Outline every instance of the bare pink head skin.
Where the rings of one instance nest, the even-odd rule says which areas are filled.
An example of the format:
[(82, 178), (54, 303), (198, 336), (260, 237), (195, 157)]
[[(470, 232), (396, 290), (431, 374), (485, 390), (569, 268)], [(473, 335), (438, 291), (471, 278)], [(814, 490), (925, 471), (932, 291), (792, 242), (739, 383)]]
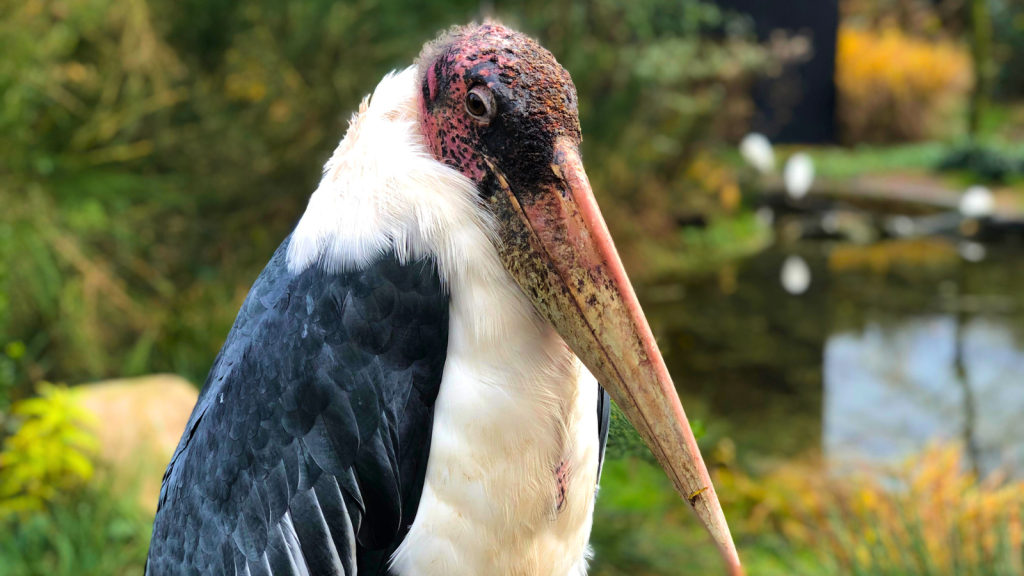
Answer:
[[(419, 60), (423, 114), (423, 130), (436, 157), (461, 171), (479, 184), (489, 176), (483, 156), (501, 161), (509, 177), (550, 178), (548, 167), (556, 137), (566, 137), (578, 147), (581, 139), (577, 110), (577, 95), (570, 77), (549, 52), (527, 37), (498, 24), (487, 23), (477, 27), (457, 28), (426, 47)], [(473, 88), (485, 89), (493, 100), (494, 109), (490, 117), (483, 119), (467, 114), (466, 97)]]
[(497, 23), (453, 29), (425, 48), (419, 59), (422, 128), (434, 157), (471, 178), (499, 226), (498, 252), (506, 269), (531, 301), (605, 388), (650, 447), (681, 496), (691, 505), (718, 547), (731, 574), (742, 574), (739, 559), (713, 486), (669, 374), (598, 207), (582, 164), (576, 92), (570, 77), (549, 52), (529, 38)]

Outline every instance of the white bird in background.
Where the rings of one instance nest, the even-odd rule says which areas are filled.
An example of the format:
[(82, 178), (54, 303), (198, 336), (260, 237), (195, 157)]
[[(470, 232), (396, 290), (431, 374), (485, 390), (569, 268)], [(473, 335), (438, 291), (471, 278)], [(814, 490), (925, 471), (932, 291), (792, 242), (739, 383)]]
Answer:
[(769, 174), (775, 170), (775, 157), (772, 145), (768, 139), (763, 135), (759, 133), (751, 133), (744, 137), (740, 144), (739, 150), (742, 157), (747, 163), (763, 174)]
[(783, 177), (786, 192), (789, 197), (795, 200), (803, 198), (808, 192), (813, 184), (815, 176), (815, 170), (813, 161), (808, 154), (800, 152), (793, 155), (789, 158), (785, 166)]
[(987, 187), (976, 185), (971, 187), (960, 197), (959, 210), (962, 215), (968, 218), (982, 218), (992, 216), (995, 210), (995, 202), (993, 194)]

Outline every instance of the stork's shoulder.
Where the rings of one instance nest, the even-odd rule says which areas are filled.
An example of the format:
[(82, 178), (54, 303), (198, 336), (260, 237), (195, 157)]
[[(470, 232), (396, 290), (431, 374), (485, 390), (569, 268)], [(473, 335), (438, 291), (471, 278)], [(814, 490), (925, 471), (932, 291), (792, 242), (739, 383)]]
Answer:
[(187, 428), (164, 477), (147, 574), (161, 576), (198, 573), (259, 573), (261, 563), (307, 563), (316, 574), (353, 574), (357, 555), (368, 554), (368, 564), (398, 543), (418, 499), (429, 442), (429, 425), (445, 359), (448, 324), (447, 298), (431, 261), (400, 263), (393, 254), (385, 254), (363, 268), (334, 274), (314, 266), (296, 274), (288, 269), (286, 256), (290, 243), (287, 239), (255, 282), (210, 373)]

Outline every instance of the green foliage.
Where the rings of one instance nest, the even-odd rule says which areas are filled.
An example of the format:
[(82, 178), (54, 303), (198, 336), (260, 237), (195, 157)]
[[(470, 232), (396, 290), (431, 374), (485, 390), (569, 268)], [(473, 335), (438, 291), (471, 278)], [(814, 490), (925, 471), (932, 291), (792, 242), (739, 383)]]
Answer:
[(13, 406), (12, 415), (23, 420), (15, 433), (5, 439), (0, 457), (0, 516), (41, 510), (47, 504), (59, 499), (65, 493), (79, 488), (92, 478), (94, 468), (89, 453), (96, 448), (96, 438), (82, 427), (95, 418), (78, 405), (72, 392), (64, 387), (43, 383), (38, 386), (39, 397), (20, 401)]
[(645, 574), (652, 575), (711, 574), (720, 572), (720, 562), (710, 540), (685, 503), (677, 496), (668, 479), (657, 465), (634, 458), (607, 461), (604, 466), (591, 537), (596, 553), (589, 573), (596, 576)]
[(969, 175), (971, 182), (977, 182), (979, 178), (989, 181), (997, 181), (1001, 178), (1012, 182), (1018, 169), (1019, 158), (1024, 157), (1024, 147), (997, 134), (979, 141), (954, 144), (935, 141), (891, 146), (877, 146), (861, 145), (853, 148), (823, 147), (807, 150), (814, 162), (816, 174), (822, 178), (837, 180), (850, 179), (865, 175), (905, 172), (929, 172), (935, 170), (957, 170)]
[[(138, 508), (136, 492), (132, 489), (116, 495), (107, 488), (108, 472), (98, 473), (92, 459), (97, 439), (84, 427), (95, 422), (95, 416), (79, 405), (75, 391), (43, 382), (37, 388), (38, 396), (14, 403), (9, 422), (15, 426), (14, 433), (6, 438), (0, 457), (0, 574), (8, 576), (92, 575), (97, 576), (142, 575), (153, 520)], [(6, 351), (9, 357), (18, 358), (20, 345), (12, 342)]]
[(956, 171), (967, 172), (976, 179), (985, 182), (1003, 183), (1009, 180), (1024, 177), (1024, 159), (1014, 158), (993, 148), (976, 143), (972, 143), (953, 150), (946, 155), (936, 168), (941, 171)]
[[(722, 209), (707, 200), (708, 192), (688, 173), (699, 152), (717, 144), (712, 132), (737, 135), (745, 130), (747, 116), (753, 111), (743, 95), (754, 71), (765, 65), (766, 54), (742, 33), (742, 21), (732, 19), (714, 7), (696, 2), (651, 0), (640, 2), (606, 2), (551, 3), (536, 13), (527, 29), (539, 31), (541, 39), (571, 72), (580, 95), (580, 114), (584, 132), (584, 150), (590, 179), (600, 197), (609, 224), (627, 261), (644, 259), (637, 249), (653, 239), (671, 249), (678, 248), (676, 217), (697, 208), (715, 215)], [(709, 28), (741, 31), (712, 43), (698, 32)]]
[[(755, 475), (738, 467), (730, 440), (705, 451), (721, 502), (748, 573), (761, 575), (914, 576), (1024, 575), (1024, 537), (1019, 527), (1024, 514), (1024, 482), (991, 478), (981, 483), (962, 466), (962, 451), (955, 445), (935, 446), (894, 468), (872, 469), (870, 474), (834, 474), (816, 458), (779, 462)], [(720, 561), (706, 534), (659, 467), (641, 459), (629, 457), (606, 462), (602, 478), (591, 539), (597, 553), (590, 573), (603, 576), (635, 574), (662, 575), (720, 573)]]
[[(0, 118), (0, 213), (0, 346), (21, 341), (24, 352), (17, 358), (0, 355), (0, 404), (29, 395), (31, 381), (73, 381), (156, 372), (174, 372), (202, 382), (252, 280), (302, 212), (326, 158), (344, 133), (344, 120), (386, 71), (412, 63), (422, 43), (450, 24), (473, 20), (479, 3), (457, 0), (442, 3), (304, 0), (284, 3), (261, 0), (170, 1), (166, 0), (13, 0), (0, 7), (0, 92), (5, 96)], [(580, 95), (588, 168), (611, 224), (625, 251), (642, 235), (631, 219), (645, 214), (643, 227), (673, 245), (673, 213), (702, 193), (683, 176), (689, 158), (708, 141), (711, 125), (737, 115), (722, 110), (746, 110), (742, 87), (763, 60), (763, 51), (746, 39), (741, 28), (715, 8), (694, 0), (577, 0), (560, 4), (532, 0), (498, 10), (499, 18), (539, 38), (572, 73)], [(707, 28), (722, 32), (714, 42), (700, 36)]]
[(706, 228), (686, 227), (681, 232), (683, 245), (689, 265), (686, 269), (695, 269), (712, 270), (716, 263), (737, 259), (748, 254), (755, 253), (769, 244), (772, 238), (772, 230), (760, 222), (754, 214), (747, 212), (731, 218), (721, 218), (714, 220)]
[(139, 511), (134, 495), (116, 495), (95, 484), (60, 503), (49, 505), (43, 510), (26, 515), (0, 519), (0, 574), (7, 576), (142, 576), (152, 527), (152, 518)]
[[(606, 450), (606, 459), (615, 460), (626, 458), (638, 458), (657, 466), (657, 462), (650, 450), (633, 426), (627, 419), (617, 404), (613, 403), (611, 409), (608, 440)], [(703, 421), (699, 419), (691, 419), (691, 428), (698, 442), (706, 433), (706, 427)]]
[(639, 458), (656, 465), (656, 459), (630, 422), (626, 418), (617, 404), (612, 403), (608, 441), (606, 449), (606, 459), (615, 460), (631, 457)]
[(940, 142), (925, 142), (890, 146), (877, 146), (861, 145), (854, 148), (819, 148), (808, 151), (814, 161), (816, 175), (824, 178), (847, 179), (867, 174), (905, 170), (929, 170), (935, 167), (948, 151), (948, 145)]
[[(25, 346), (23, 342), (15, 340), (7, 343), (0, 355), (0, 429), (2, 429), (6, 413), (9, 407), (9, 401), (10, 391), (15, 384), (16, 362), (24, 356), (25, 352)], [(0, 317), (2, 317), (2, 306), (0, 306)], [(4, 295), (0, 292), (0, 301)]]
[[(720, 556), (710, 538), (687, 504), (679, 498), (666, 475), (657, 465), (643, 459), (629, 457), (607, 461), (603, 470), (591, 536), (595, 555), (588, 573), (594, 576), (630, 576), (640, 574), (651, 576), (676, 576), (682, 574), (717, 574), (723, 572)], [(740, 518), (738, 509), (727, 508), (725, 512), (730, 521), (747, 573), (765, 576), (789, 576), (793, 574), (813, 574), (821, 565), (814, 556), (805, 561), (808, 550), (804, 547), (790, 546), (775, 533), (766, 531), (755, 536), (737, 532), (735, 526)]]
[(1024, 0), (990, 0), (994, 35), (994, 56), (999, 65), (996, 80), (996, 95), (1011, 100), (1017, 100), (1024, 96)]

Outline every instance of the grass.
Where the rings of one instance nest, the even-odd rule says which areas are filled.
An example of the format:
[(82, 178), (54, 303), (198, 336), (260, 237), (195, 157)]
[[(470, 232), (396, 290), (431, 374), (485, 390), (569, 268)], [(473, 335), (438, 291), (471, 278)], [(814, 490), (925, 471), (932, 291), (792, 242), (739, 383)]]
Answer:
[[(946, 141), (933, 140), (929, 141), (882, 145), (863, 144), (852, 147), (834, 146), (810, 146), (786, 144), (776, 146), (777, 170), (781, 172), (788, 157), (797, 152), (806, 152), (814, 161), (816, 177), (834, 180), (850, 179), (868, 175), (877, 176), (905, 174), (916, 175), (933, 175), (955, 188), (979, 183), (977, 176), (964, 172), (938, 174), (935, 169), (949, 153), (967, 145), (969, 141), (962, 137), (958, 140)], [(1024, 102), (992, 105), (983, 118), (979, 143), (992, 151), (1017, 159), (1024, 159)], [(735, 149), (722, 152), (721, 157), (734, 167), (744, 167), (745, 163)], [(1015, 177), (1008, 183), (1015, 189), (1024, 190), (1024, 182)]]
[[(958, 446), (937, 446), (898, 466), (840, 474), (831, 473), (816, 459), (801, 459), (775, 464), (773, 469), (753, 473), (739, 466), (731, 440), (725, 439), (703, 449), (748, 574), (766, 576), (1024, 576), (1024, 482), (990, 478), (980, 482), (965, 467)], [(678, 498), (665, 474), (653, 463), (617, 413), (596, 508), (591, 542), (596, 552), (589, 571), (592, 576), (658, 576), (723, 573), (717, 552), (687, 505)], [(0, 519), (0, 576), (141, 576), (153, 518), (139, 509), (134, 491), (111, 492), (102, 480), (95, 480), (85, 488), (52, 501), (39, 511)]]
[[(938, 142), (924, 142), (883, 147), (863, 146), (852, 148), (829, 147), (815, 148), (806, 151), (814, 159), (816, 176), (834, 180), (840, 180), (869, 175), (925, 174), (935, 176), (950, 186), (959, 188), (979, 183), (981, 176), (967, 171), (937, 172), (937, 167), (953, 152), (961, 149), (966, 143), (953, 144)], [(1024, 144), (992, 138), (984, 141), (984, 147), (1009, 158), (1024, 159)], [(1021, 188), (1020, 178), (1014, 176), (1008, 184)], [(783, 147), (781, 153), (789, 152), (788, 147)]]
[(904, 171), (931, 171), (945, 156), (950, 148), (947, 144), (939, 142), (917, 143), (880, 147), (872, 146), (860, 146), (853, 148), (827, 147), (812, 149), (808, 151), (815, 164), (816, 175), (824, 178), (845, 179), (870, 174)]
[[(664, 473), (645, 459), (630, 457), (605, 463), (590, 542), (596, 552), (589, 572), (591, 576), (662, 576), (724, 574), (716, 548), (689, 508), (676, 494)], [(792, 574), (791, 567), (806, 564), (799, 551), (793, 552), (785, 549), (785, 543), (776, 533), (766, 532), (753, 537), (734, 531), (741, 557), (749, 575), (780, 576)], [(727, 517), (734, 523), (738, 511), (726, 509)]]
[[(1002, 481), (995, 477), (979, 482), (965, 467), (958, 446), (935, 446), (898, 466), (836, 476), (813, 460), (788, 462), (764, 474), (752, 475), (736, 468), (735, 463), (719, 450), (706, 451), (718, 491), (748, 574), (768, 576), (1019, 576), (1024, 575), (1024, 482)], [(676, 497), (663, 473), (643, 459), (631, 457), (606, 463), (591, 539), (597, 553), (590, 573), (602, 576), (700, 574), (722, 573), (715, 551), (686, 506)]]
[(85, 490), (49, 505), (45, 510), (0, 520), (0, 576), (142, 576), (144, 568), (153, 518), (139, 510), (134, 494), (115, 494), (98, 486), (91, 486)]

